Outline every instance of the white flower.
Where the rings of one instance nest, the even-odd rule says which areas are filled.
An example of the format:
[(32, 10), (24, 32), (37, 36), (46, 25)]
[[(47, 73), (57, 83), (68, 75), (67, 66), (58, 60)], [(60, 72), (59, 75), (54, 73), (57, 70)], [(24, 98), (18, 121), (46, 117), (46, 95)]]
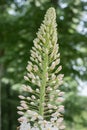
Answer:
[(58, 97), (56, 101), (57, 102), (63, 102), (64, 100), (64, 98), (62, 97)]
[(37, 127), (34, 127), (30, 130), (41, 130)]
[(60, 115), (57, 111), (50, 116), (54, 117), (58, 117)]
[(32, 117), (31, 120), (31, 121), (35, 121), (38, 117), (38, 113), (34, 112)]
[(23, 110), (24, 108), (20, 106), (18, 106), (17, 109), (19, 110)]
[(53, 121), (57, 120), (57, 117), (53, 117), (55, 118), (51, 118), (51, 122), (55, 122)]
[(53, 125), (49, 122), (46, 122), (45, 126), (41, 125), (41, 129), (44, 130), (57, 130), (59, 129), (55, 126), (51, 126)]
[(24, 115), (24, 112), (20, 111), (16, 112), (20, 115)]
[(21, 95), (17, 96), (21, 99), (25, 99), (25, 97)]
[(27, 82), (29, 80), (27, 76), (24, 76), (24, 78)]
[(28, 100), (31, 100), (31, 98), (29, 97), (25, 98)]
[(38, 66), (36, 65), (34, 65), (34, 68), (33, 68), (35, 72), (38, 71)]
[(31, 130), (31, 128), (30, 123), (27, 123), (27, 121), (23, 121), (20, 126), (20, 130)]
[(29, 71), (33, 70), (32, 69), (32, 66), (30, 65), (29, 65), (25, 68)]
[(39, 123), (42, 130), (45, 126), (46, 126), (47, 122), (46, 120), (41, 120), (37, 123)]
[(32, 105), (35, 105), (35, 103), (33, 102), (29, 103)]
[(19, 120), (17, 121), (22, 122), (27, 121), (27, 118), (23, 116), (17, 119)]
[(28, 107), (26, 103), (21, 103), (21, 105), (24, 109), (28, 109)]
[(59, 112), (64, 112), (64, 106), (62, 105), (60, 105), (58, 111)]
[(52, 104), (48, 104), (48, 108), (53, 108), (53, 105)]
[(47, 88), (47, 91), (52, 91), (52, 89), (49, 85)]
[(46, 126), (46, 130), (57, 130), (59, 129), (55, 126), (52, 126), (52, 124), (47, 124)]
[(64, 94), (64, 92), (61, 92), (57, 95), (59, 96), (63, 96)]
[(42, 130), (58, 130), (58, 127), (54, 125), (54, 122), (50, 122), (45, 120), (42, 120), (38, 122), (41, 129)]
[(57, 123), (62, 123), (63, 119), (61, 116), (57, 121)]
[(36, 99), (36, 98), (33, 94), (31, 97), (32, 99)]
[(37, 90), (35, 91), (39, 93), (41, 91), (39, 89), (35, 89)]
[(65, 125), (61, 125), (60, 128), (60, 130), (61, 130), (65, 129)]

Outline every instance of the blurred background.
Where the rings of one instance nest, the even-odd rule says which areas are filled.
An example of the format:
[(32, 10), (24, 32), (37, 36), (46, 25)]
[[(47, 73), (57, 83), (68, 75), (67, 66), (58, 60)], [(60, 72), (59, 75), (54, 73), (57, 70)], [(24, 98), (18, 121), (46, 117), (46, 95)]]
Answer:
[(65, 103), (64, 101), (65, 109), (65, 115), (64, 115), (66, 126), (66, 130), (87, 130), (87, 0), (0, 0), (0, 75), (1, 83), (0, 81), (1, 89), (1, 110), (2, 108), (1, 117), (1, 130), (16, 130), (16, 127), (19, 125), (17, 120), (18, 116), (16, 107), (19, 103), (18, 94), (21, 93), (21, 85), (24, 81), (23, 77), (26, 72), (27, 61), (29, 60), (30, 50), (33, 45), (33, 40), (36, 36), (36, 33), (44, 17), (44, 15), (47, 9), (52, 6), (55, 7), (57, 13), (58, 35), (60, 48), (61, 58), (61, 63), (63, 67), (62, 72), (65, 76), (64, 81), (62, 88), (65, 92)]

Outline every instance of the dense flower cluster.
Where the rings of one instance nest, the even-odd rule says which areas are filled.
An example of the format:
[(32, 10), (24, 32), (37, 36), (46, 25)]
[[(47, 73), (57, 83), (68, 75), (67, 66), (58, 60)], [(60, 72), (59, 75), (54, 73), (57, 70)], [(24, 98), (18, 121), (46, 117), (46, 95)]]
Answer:
[(60, 91), (59, 86), (63, 83), (62, 79), (64, 75), (59, 73), (62, 68), (60, 64), (60, 54), (58, 50), (59, 48), (57, 41), (56, 16), (55, 9), (51, 7), (47, 12), (45, 16), (44, 20), (37, 34), (37, 38), (33, 41), (34, 43), (34, 47), (32, 47), (31, 52), (30, 61), (28, 61), (28, 64), (26, 68), (27, 70), (27, 75), (23, 77), (26, 81), (26, 85), (24, 84), (22, 88), (23, 88), (23, 95), (19, 95), (20, 100), (21, 98), (20, 104), (21, 105), (17, 107), (18, 111), (18, 114), (22, 116), (17, 120), (21, 123), (20, 127), (20, 130), (56, 130), (63, 129), (66, 127), (62, 124), (63, 120), (62, 114), (64, 111), (64, 106), (60, 103), (64, 101), (63, 94), (64, 96), (64, 92)]
[[(39, 127), (39, 126), (37, 126), (31, 127), (30, 123), (28, 123), (25, 121), (21, 124), (20, 129), (21, 130), (40, 130)], [(53, 126), (48, 122), (45, 121), (39, 124), (40, 125), (41, 129), (42, 130), (58, 130), (58, 128)]]
[[(56, 125), (58, 124), (54, 125), (52, 123), (45, 120), (42, 120), (38, 122), (38, 125), (36, 124), (33, 126), (32, 127), (30, 123), (26, 123), (28, 122), (25, 120), (21, 123), (20, 128), (20, 130), (57, 130), (61, 129), (61, 130), (65, 128), (65, 126), (63, 125), (60, 127)], [(58, 121), (60, 122), (63, 120), (61, 119)]]

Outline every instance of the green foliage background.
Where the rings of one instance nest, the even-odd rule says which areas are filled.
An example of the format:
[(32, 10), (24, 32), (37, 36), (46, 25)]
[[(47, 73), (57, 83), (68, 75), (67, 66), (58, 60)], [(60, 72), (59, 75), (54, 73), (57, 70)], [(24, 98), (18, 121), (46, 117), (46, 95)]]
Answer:
[[(26, 72), (26, 68), (27, 62), (29, 59), (29, 52), (33, 44), (32, 40), (36, 37), (36, 33), (43, 19), (45, 13), (48, 8), (52, 6), (56, 8), (57, 15), (58, 33), (60, 48), (61, 58), (61, 62), (63, 67), (62, 72), (65, 76), (64, 81), (64, 85), (60, 87), (66, 92), (64, 106), (65, 104), (65, 114), (66, 130), (86, 130), (87, 128), (87, 97), (83, 97), (78, 94), (78, 91), (79, 81), (86, 81), (87, 79), (87, 18), (83, 17), (84, 14), (87, 14), (87, 1), (85, 0), (29, 0), (10, 0), (6, 1), (2, 0), (0, 2), (0, 63), (1, 89), (1, 97), (2, 95), (1, 102), (2, 113), (1, 115), (2, 123), (1, 129), (4, 130), (15, 130), (18, 125), (17, 119), (18, 117), (16, 108), (19, 103), (18, 94), (21, 93), (21, 84), (24, 83), (23, 77)], [(83, 29), (80, 31), (77, 30), (78, 25), (80, 25), (79, 30), (83, 25)]]

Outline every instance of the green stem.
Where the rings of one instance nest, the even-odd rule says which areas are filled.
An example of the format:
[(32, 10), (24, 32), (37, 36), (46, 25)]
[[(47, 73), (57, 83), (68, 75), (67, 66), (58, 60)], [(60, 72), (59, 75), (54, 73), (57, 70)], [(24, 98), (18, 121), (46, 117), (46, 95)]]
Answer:
[(42, 67), (43, 71), (42, 74), (42, 78), (40, 90), (40, 102), (39, 111), (41, 116), (44, 116), (44, 105), (43, 104), (45, 100), (45, 90), (47, 78), (46, 76), (47, 72), (48, 60), (48, 54), (44, 53), (43, 56), (43, 60)]

